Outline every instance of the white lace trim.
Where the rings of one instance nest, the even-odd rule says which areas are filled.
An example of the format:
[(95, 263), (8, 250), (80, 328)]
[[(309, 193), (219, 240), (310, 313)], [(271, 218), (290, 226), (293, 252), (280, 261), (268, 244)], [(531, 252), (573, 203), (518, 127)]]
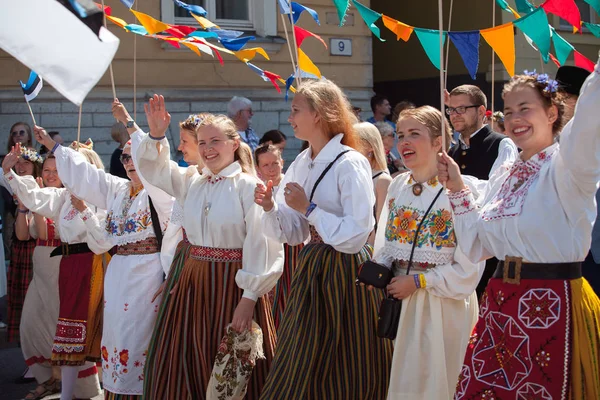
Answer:
[[(452, 263), (454, 259), (455, 248), (445, 248), (440, 250), (424, 249), (416, 248), (413, 257), (413, 261), (422, 263), (426, 263), (440, 265)], [(380, 258), (391, 261), (396, 260), (409, 260), (410, 258), (411, 248), (398, 248), (390, 246), (386, 244), (377, 258)]]

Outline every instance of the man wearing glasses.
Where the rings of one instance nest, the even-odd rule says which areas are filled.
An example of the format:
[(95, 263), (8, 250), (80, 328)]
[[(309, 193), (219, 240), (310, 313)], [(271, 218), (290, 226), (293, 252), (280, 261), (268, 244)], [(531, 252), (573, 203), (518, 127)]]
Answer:
[(463, 174), (475, 176), (480, 179), (487, 180), (492, 171), (507, 161), (514, 161), (518, 156), (518, 151), (514, 143), (508, 137), (492, 130), (490, 126), (484, 123), (487, 101), (485, 94), (478, 87), (471, 85), (462, 85), (453, 89), (447, 97), (447, 105), (446, 112), (449, 116), (454, 130), (460, 133), (458, 140), (451, 148), (448, 153), (459, 165)]
[(253, 115), (252, 104), (251, 100), (243, 97), (235, 96), (229, 102), (227, 106), (227, 114), (232, 119), (236, 126), (242, 140), (251, 147), (252, 153), (258, 147), (259, 139), (250, 125)]

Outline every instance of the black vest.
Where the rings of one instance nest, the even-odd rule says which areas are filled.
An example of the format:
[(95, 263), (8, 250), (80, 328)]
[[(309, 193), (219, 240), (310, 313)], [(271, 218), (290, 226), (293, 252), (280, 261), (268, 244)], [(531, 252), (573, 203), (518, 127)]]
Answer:
[(491, 169), (498, 156), (500, 142), (507, 137), (491, 130), (491, 128), (486, 124), (475, 136), (470, 139), (469, 145), (469, 149), (462, 149), (460, 141), (451, 147), (449, 154), (459, 166), (463, 175), (470, 175), (480, 179), (487, 180)]

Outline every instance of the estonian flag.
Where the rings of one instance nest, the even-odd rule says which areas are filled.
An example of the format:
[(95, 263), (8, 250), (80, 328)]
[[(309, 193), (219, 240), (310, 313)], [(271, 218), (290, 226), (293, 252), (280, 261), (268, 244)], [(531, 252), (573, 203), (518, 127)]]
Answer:
[(26, 84), (21, 81), (19, 81), (23, 91), (26, 101), (29, 102), (36, 98), (43, 86), (43, 81), (41, 77), (37, 75), (34, 71), (31, 71), (29, 78)]

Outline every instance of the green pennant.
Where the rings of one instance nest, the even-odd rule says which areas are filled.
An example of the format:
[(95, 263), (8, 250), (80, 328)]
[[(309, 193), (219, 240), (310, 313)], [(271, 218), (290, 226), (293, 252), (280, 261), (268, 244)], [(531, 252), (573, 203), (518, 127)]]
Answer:
[(382, 14), (378, 13), (363, 5), (357, 1), (353, 0), (354, 5), (367, 26), (371, 31), (380, 41), (384, 42), (385, 40), (380, 37), (380, 28), (375, 25), (375, 22), (379, 20), (382, 16)]
[(514, 25), (516, 26), (537, 45), (540, 53), (545, 63), (549, 62), (549, 54), (551, 42), (550, 35), (550, 29), (547, 16), (543, 8), (539, 7), (533, 12), (525, 16), (514, 21)]
[(574, 50), (574, 47), (569, 43), (553, 29), (552, 35), (552, 39), (556, 53), (557, 59), (561, 66), (565, 64), (572, 51)]
[(333, 0), (333, 2), (337, 10), (338, 15), (340, 23), (339, 27), (344, 25), (345, 21), (346, 13), (347, 13), (349, 6), (349, 0)]
[[(414, 31), (421, 43), (426, 53), (430, 60), (436, 68), (441, 69), (440, 54), (440, 34), (439, 30), (430, 30), (418, 28), (415, 28)], [(443, 43), (444, 45), (447, 36), (447, 32), (443, 32)]]
[(587, 3), (595, 10), (597, 14), (600, 14), (600, 0), (583, 0)]
[(592, 24), (587, 22), (583, 22), (583, 25), (595, 36), (600, 38), (600, 24)]
[(508, 2), (507, 4), (506, 0), (496, 0), (496, 3), (504, 10), (505, 10), (509, 11), (508, 6)]

